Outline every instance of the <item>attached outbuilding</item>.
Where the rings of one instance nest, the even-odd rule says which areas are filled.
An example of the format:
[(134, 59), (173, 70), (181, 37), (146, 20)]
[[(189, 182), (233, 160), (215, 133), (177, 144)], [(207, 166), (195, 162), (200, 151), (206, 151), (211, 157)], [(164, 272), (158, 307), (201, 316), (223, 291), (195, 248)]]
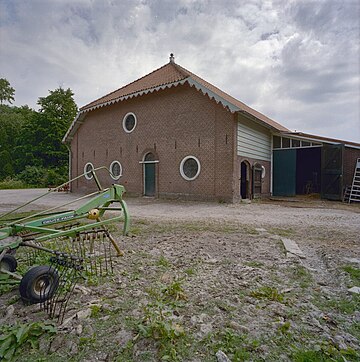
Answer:
[[(99, 174), (99, 179), (104, 187), (114, 183), (122, 183), (130, 195), (234, 202), (244, 199), (274, 195), (292, 195), (300, 193), (319, 192), (326, 197), (324, 180), (327, 176), (323, 158), (330, 154), (325, 149), (342, 148), (342, 188), (347, 181), (347, 163), (351, 169), (352, 158), (360, 157), (360, 144), (337, 141), (294, 132), (239, 101), (177, 64), (171, 54), (169, 63), (139, 79), (82, 107), (62, 141), (70, 146), (70, 177), (74, 178), (93, 168), (106, 166), (112, 171), (112, 176), (104, 172)], [(91, 191), (97, 188), (90, 174), (76, 180), (72, 185), (72, 191)]]

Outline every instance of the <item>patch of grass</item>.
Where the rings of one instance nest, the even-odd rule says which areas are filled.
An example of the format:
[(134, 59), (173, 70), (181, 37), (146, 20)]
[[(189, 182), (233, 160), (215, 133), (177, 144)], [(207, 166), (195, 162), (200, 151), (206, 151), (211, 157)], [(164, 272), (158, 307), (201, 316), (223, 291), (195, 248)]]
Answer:
[(256, 228), (248, 225), (242, 225), (241, 228), (241, 230), (245, 232), (246, 234), (253, 235), (259, 235), (260, 233)]
[(301, 265), (296, 265), (292, 267), (291, 267), (290, 271), (294, 280), (299, 283), (300, 287), (302, 288), (306, 288), (310, 286), (313, 281), (312, 275), (310, 273), (306, 268)]
[(159, 357), (164, 360), (178, 361), (180, 356), (178, 347), (180, 343), (181, 339), (185, 338), (185, 330), (181, 325), (173, 320), (173, 313), (167, 306), (167, 305), (161, 302), (154, 302), (147, 305), (144, 310), (144, 316), (141, 322), (137, 326), (138, 337), (139, 336), (155, 341), (159, 349)]
[(102, 307), (99, 305), (93, 305), (89, 308), (91, 309), (91, 313), (90, 317), (92, 318), (96, 318), (99, 317)]
[(356, 351), (350, 348), (343, 350), (339, 350), (329, 342), (324, 342), (315, 350), (311, 350), (307, 349), (297, 348), (295, 350), (292, 354), (292, 361), (297, 362), (314, 362), (347, 361), (359, 361), (360, 355)]
[(280, 294), (277, 289), (271, 287), (265, 286), (255, 290), (251, 291), (249, 294), (250, 296), (255, 298), (258, 299), (264, 299), (272, 301), (274, 301), (282, 303), (284, 302), (284, 296), (281, 292)]
[(0, 189), (22, 189), (30, 187), (27, 185), (22, 181), (10, 178), (11, 177), (8, 177), (4, 180), (0, 181)]
[(261, 262), (259, 262), (254, 260), (254, 261), (245, 262), (244, 265), (251, 267), (260, 268), (261, 268), (265, 265)]
[(360, 310), (360, 295), (352, 295), (344, 297), (337, 299), (325, 299), (320, 295), (315, 295), (314, 303), (323, 311), (325, 312), (330, 309), (330, 310), (334, 310), (344, 314), (352, 314), (359, 310)]
[(196, 272), (194, 268), (190, 267), (184, 270), (185, 274), (189, 275), (187, 276), (192, 276), (196, 274)]
[(39, 345), (39, 337), (46, 333), (50, 335), (56, 334), (57, 330), (53, 323), (38, 322), (34, 322), (27, 324), (18, 324), (10, 326), (8, 325), (2, 325), (0, 329), (0, 360), (11, 360), (23, 349), (30, 346), (33, 349), (37, 349)]
[(172, 283), (166, 286), (161, 289), (161, 293), (167, 298), (170, 298), (176, 301), (181, 300), (187, 300), (188, 298), (182, 286), (182, 280), (177, 280)]
[(18, 286), (20, 283), (20, 281), (16, 279), (14, 279), (7, 274), (3, 273), (1, 273), (0, 276), (0, 295), (2, 295), (11, 291), (18, 287)]
[(260, 344), (258, 340), (250, 340), (246, 334), (239, 334), (228, 328), (224, 328), (226, 329), (208, 335), (203, 341), (205, 345), (207, 350), (213, 350), (213, 355), (220, 350), (229, 356), (232, 361), (243, 361), (248, 360), (252, 357), (252, 352), (256, 351)]
[(285, 334), (289, 333), (289, 332), (291, 325), (289, 321), (288, 321), (284, 323), (283, 323), (278, 327), (278, 331), (283, 334)]
[(289, 237), (293, 235), (294, 235), (295, 231), (291, 228), (284, 229), (282, 228), (272, 228), (268, 231), (272, 234), (277, 235), (284, 237)]
[(349, 265), (342, 267), (342, 269), (347, 273), (348, 273), (351, 279), (355, 286), (360, 286), (360, 269), (358, 268), (354, 268), (353, 266)]
[(168, 268), (172, 265), (171, 264), (162, 254), (156, 263), (156, 265), (164, 268)]
[[(3, 217), (0, 214), (0, 224), (4, 222), (9, 222), (18, 220), (32, 215), (36, 213), (38, 213), (42, 210), (30, 210), (32, 211), (20, 212), (10, 213), (10, 214)], [(4, 212), (3, 216), (5, 214)]]
[(349, 330), (349, 332), (356, 338), (360, 341), (360, 322), (354, 322), (350, 325)]

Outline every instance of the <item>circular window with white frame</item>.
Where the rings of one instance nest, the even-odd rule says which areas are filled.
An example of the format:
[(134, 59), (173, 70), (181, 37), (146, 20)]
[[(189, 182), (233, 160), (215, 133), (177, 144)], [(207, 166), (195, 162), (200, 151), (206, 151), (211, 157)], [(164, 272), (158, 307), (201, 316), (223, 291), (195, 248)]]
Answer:
[(200, 173), (201, 168), (200, 161), (194, 156), (187, 156), (181, 161), (180, 166), (180, 173), (182, 177), (186, 180), (191, 181), (196, 179)]
[(122, 175), (122, 166), (120, 162), (116, 160), (110, 164), (110, 175), (113, 180), (119, 180)]
[(84, 169), (84, 176), (87, 180), (91, 180), (93, 178), (93, 174), (91, 172), (94, 168), (93, 164), (90, 162), (89, 162), (85, 164)]
[(126, 114), (123, 119), (123, 128), (126, 133), (131, 133), (135, 128), (137, 124), (137, 119), (134, 113), (130, 112)]

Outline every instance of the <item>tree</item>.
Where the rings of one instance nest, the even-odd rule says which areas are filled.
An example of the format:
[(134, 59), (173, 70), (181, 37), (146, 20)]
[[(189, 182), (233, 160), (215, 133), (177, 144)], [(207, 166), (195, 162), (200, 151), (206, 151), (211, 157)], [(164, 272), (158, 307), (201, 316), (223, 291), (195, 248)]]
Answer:
[(0, 180), (10, 176), (15, 175), (23, 169), (18, 167), (20, 155), (19, 154), (18, 149), (20, 145), (20, 135), (22, 134), (22, 130), (24, 126), (36, 112), (27, 106), (19, 107), (4, 105), (0, 105)]
[(0, 101), (1, 105), (5, 102), (9, 102), (11, 105), (14, 100), (15, 100), (14, 96), (15, 92), (15, 89), (11, 87), (9, 82), (7, 79), (3, 78), (1, 78), (0, 81)]
[(61, 141), (67, 130), (77, 113), (77, 107), (73, 97), (73, 92), (69, 89), (65, 90), (61, 87), (53, 91), (49, 91), (50, 94), (46, 97), (40, 97), (38, 103), (41, 109), (24, 125), (21, 137), (21, 160), (23, 168), (26, 166), (33, 166), (45, 168), (49, 175), (55, 173), (59, 176), (59, 180), (65, 181), (67, 177), (68, 163), (68, 151), (66, 147)]

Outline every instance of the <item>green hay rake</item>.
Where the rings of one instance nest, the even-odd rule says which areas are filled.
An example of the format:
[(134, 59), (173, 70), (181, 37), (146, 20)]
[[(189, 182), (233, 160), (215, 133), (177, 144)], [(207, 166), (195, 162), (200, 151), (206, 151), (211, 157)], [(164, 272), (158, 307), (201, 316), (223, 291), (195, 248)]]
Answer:
[[(113, 184), (110, 188), (103, 189), (95, 172), (104, 169), (111, 173), (106, 167), (99, 167), (86, 173), (91, 174), (99, 189), (95, 192), (59, 206), (24, 217), (3, 221), (7, 217), (15, 212), (54, 191), (60, 190), (85, 174), (80, 175), (67, 183), (59, 186), (13, 210), (0, 216), (0, 283), (9, 280), (18, 281), (20, 296), (26, 302), (31, 304), (38, 303), (53, 317), (57, 316), (59, 321), (63, 319), (68, 301), (76, 283), (80, 277), (92, 275), (103, 276), (113, 272), (113, 258), (123, 255), (122, 251), (108, 229), (107, 224), (123, 222), (123, 235), (127, 235), (129, 230), (130, 218), (126, 202), (122, 199), (126, 189), (122, 185)], [(22, 257), (31, 267), (23, 276), (16, 272), (18, 262)], [(74, 210), (60, 211), (55, 211), (71, 204), (92, 197), (82, 205)], [(108, 211), (114, 213), (121, 213), (103, 220), (104, 214)], [(41, 264), (46, 260), (46, 266)], [(22, 252), (26, 247), (26, 253)]]

